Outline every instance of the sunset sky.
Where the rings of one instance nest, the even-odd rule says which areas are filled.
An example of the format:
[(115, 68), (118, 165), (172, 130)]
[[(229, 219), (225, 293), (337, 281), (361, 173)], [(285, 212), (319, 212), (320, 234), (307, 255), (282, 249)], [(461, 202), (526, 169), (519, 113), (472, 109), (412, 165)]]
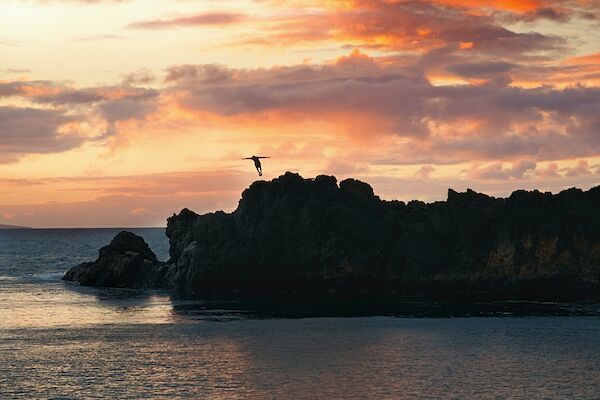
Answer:
[(600, 184), (600, 0), (451, 0), (429, 1), (373, 0), (1, 0), (0, 9), (0, 223), (39, 227), (164, 226), (166, 217), (186, 206), (198, 212), (235, 209), (242, 190), (258, 178), (251, 162), (240, 159), (255, 154), (273, 157), (263, 163), (265, 180), (290, 170), (311, 178), (322, 173), (368, 181), (383, 199), (445, 200), (449, 186), (457, 190), (470, 188), (500, 197), (522, 188), (556, 192), (574, 186), (585, 188)]

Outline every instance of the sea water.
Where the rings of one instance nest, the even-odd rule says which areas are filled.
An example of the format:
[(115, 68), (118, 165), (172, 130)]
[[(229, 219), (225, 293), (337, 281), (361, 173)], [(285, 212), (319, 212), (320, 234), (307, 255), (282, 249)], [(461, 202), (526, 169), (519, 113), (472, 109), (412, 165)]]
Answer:
[[(486, 314), (420, 313), (421, 307), (391, 315), (368, 314), (321, 317), (319, 313), (303, 314), (254, 313), (228, 305), (222, 309), (209, 302), (177, 296), (170, 292), (153, 290), (140, 291), (81, 287), (59, 280), (65, 270), (78, 263), (95, 259), (99, 248), (107, 244), (119, 229), (0, 230), (0, 399), (142, 399), (146, 398), (309, 399), (325, 398), (368, 399), (463, 398), (505, 398), (600, 399), (600, 321), (596, 306), (557, 305), (555, 314), (549, 305), (544, 305), (545, 312), (517, 313), (506, 311)], [(162, 229), (136, 229), (162, 260), (168, 259), (168, 242)], [(288, 318), (287, 314), (306, 318)]]

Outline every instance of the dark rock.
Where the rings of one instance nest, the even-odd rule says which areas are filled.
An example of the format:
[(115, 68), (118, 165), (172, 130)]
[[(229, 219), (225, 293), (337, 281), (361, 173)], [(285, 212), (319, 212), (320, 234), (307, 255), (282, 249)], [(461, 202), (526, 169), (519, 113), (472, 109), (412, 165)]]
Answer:
[(165, 268), (158, 260), (156, 256), (142, 238), (130, 232), (123, 231), (116, 235), (109, 245), (100, 249), (98, 259), (94, 262), (87, 262), (71, 268), (62, 279), (75, 282), (85, 286), (116, 287), (146, 287), (161, 286), (162, 276)]
[(340, 189), (352, 192), (359, 193), (369, 197), (374, 197), (374, 192), (372, 188), (369, 184), (350, 178), (340, 182)]
[(318, 175), (315, 179), (315, 184), (320, 185), (324, 188), (335, 189), (337, 188), (337, 180), (335, 176), (322, 175)]
[(122, 231), (114, 237), (110, 244), (100, 249), (99, 254), (99, 259), (107, 259), (110, 261), (123, 255), (129, 253), (135, 253), (140, 257), (153, 263), (159, 262), (156, 256), (149, 247), (142, 237), (140, 237), (130, 232)]
[[(428, 204), (420, 201), (402, 202), (380, 200), (368, 184), (348, 178), (337, 185), (336, 177), (324, 176), (309, 180), (290, 172), (269, 182), (257, 181), (243, 192), (238, 208), (231, 214), (220, 212), (198, 215), (186, 209), (169, 218), (166, 233), (169, 238), (171, 259), (166, 266), (158, 264), (152, 257), (139, 256), (143, 261), (155, 266), (146, 270), (160, 272), (136, 274), (145, 269), (122, 254), (129, 244), (120, 247), (116, 245), (96, 262), (76, 267), (66, 275), (74, 280), (123, 286), (161, 286), (198, 294), (365, 294), (425, 298), (467, 298), (568, 300), (600, 297), (600, 187), (584, 191), (572, 189), (553, 195), (549, 193), (517, 191), (507, 199), (495, 198), (469, 190), (462, 194), (449, 189), (447, 201)], [(113, 273), (106, 277), (98, 272), (98, 265), (107, 266), (126, 262), (128, 273)], [(138, 248), (135, 253), (148, 255)]]

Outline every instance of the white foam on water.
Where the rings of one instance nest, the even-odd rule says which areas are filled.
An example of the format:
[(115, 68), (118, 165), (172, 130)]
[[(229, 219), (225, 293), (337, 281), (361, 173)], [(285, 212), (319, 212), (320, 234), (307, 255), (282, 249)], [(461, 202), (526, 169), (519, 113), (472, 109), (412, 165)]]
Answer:
[(56, 281), (61, 280), (61, 279), (64, 274), (64, 272), (45, 272), (43, 273), (35, 273), (30, 275), (30, 277), (36, 280), (45, 281)]

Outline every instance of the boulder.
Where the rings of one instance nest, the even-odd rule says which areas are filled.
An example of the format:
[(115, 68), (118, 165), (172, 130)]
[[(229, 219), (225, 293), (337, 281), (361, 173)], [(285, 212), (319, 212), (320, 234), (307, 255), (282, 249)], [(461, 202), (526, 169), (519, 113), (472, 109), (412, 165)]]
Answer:
[(85, 286), (139, 288), (146, 287), (161, 286), (163, 269), (163, 264), (159, 262), (156, 256), (142, 238), (130, 232), (123, 231), (116, 235), (109, 245), (100, 249), (98, 259), (93, 262), (85, 262), (68, 270), (63, 277), (64, 280), (76, 282)]

